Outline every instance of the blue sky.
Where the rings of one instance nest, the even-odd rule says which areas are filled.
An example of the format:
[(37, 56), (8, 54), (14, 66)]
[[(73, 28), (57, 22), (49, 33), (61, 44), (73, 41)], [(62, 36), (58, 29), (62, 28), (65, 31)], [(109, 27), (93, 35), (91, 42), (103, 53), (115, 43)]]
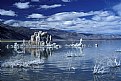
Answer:
[(41, 29), (48, 29), (53, 28), (70, 31), (73, 31), (81, 33), (106, 33), (117, 34), (121, 34), (121, 0), (1, 0), (0, 3), (0, 21), (1, 21), (12, 26), (19, 26)]

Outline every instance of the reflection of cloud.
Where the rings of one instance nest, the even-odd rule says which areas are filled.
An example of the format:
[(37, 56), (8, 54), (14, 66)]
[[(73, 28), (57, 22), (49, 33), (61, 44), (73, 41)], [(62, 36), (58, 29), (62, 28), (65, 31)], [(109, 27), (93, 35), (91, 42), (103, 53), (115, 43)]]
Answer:
[(16, 16), (15, 12), (11, 10), (8, 11), (3, 9), (0, 9), (0, 15), (12, 16)]
[(24, 2), (26, 3), (19, 2), (14, 4), (17, 8), (22, 9), (26, 9), (30, 7), (29, 4), (31, 2)]

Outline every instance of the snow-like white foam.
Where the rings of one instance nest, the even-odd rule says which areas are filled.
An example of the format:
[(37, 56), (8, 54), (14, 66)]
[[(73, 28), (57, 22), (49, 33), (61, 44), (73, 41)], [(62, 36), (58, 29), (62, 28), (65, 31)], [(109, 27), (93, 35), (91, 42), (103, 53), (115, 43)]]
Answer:
[(95, 65), (94, 68), (93, 73), (96, 74), (103, 74), (108, 73), (108, 68), (106, 66), (100, 65)]
[(107, 63), (108, 66), (111, 67), (120, 67), (121, 65), (120, 60), (119, 60), (115, 58), (111, 58), (113, 59), (109, 59)]
[(30, 58), (27, 56), (23, 57), (19, 55), (18, 55), (14, 57), (12, 57), (1, 64), (1, 67), (6, 67), (10, 68), (19, 67), (31, 67), (32, 65), (36, 65), (43, 64), (44, 63), (44, 59), (36, 58)]
[(12, 67), (10, 68), (17, 67), (29, 67), (33, 65), (38, 65), (44, 63), (44, 61), (39, 59), (35, 60), (29, 61), (24, 62), (20, 60), (18, 60), (11, 62), (8, 61), (3, 63), (1, 66), (2, 67)]
[(110, 57), (106, 58), (108, 57), (104, 57), (100, 59), (98, 59), (98, 62), (97, 60), (94, 66), (93, 73), (96, 74), (102, 74), (109, 73), (110, 69), (110, 68), (114, 67), (112, 68), (119, 67), (121, 66), (120, 60), (116, 59), (118, 58), (112, 57)]

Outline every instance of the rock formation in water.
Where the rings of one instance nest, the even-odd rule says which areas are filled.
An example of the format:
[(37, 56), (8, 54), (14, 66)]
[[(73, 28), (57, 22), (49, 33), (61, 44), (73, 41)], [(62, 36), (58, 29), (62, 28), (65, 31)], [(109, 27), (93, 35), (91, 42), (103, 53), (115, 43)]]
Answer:
[(34, 35), (31, 35), (30, 43), (34, 45), (34, 44), (37, 45), (45, 45), (50, 44), (52, 40), (52, 36), (50, 35), (46, 32), (38, 31), (40, 32), (34, 32)]

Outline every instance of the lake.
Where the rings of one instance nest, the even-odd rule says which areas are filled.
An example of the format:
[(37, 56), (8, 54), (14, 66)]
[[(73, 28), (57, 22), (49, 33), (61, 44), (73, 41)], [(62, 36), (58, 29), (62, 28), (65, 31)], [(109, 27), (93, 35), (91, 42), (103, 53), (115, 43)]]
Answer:
[[(121, 81), (121, 69), (120, 65), (121, 57), (121, 40), (95, 40), (91, 41), (83, 41), (84, 46), (83, 48), (79, 47), (65, 47), (64, 44), (69, 43), (73, 43), (71, 42), (65, 42), (63, 41), (58, 43), (61, 44), (62, 44), (62, 48), (37, 48), (31, 49), (33, 48), (24, 49), (26, 48), (21, 49), (17, 49), (5, 48), (6, 44), (7, 43), (1, 43), (0, 50), (1, 48), (0, 59), (0, 81)], [(11, 44), (13, 43), (9, 43), (7, 44)], [(98, 46), (96, 45), (94, 44), (98, 44)]]

